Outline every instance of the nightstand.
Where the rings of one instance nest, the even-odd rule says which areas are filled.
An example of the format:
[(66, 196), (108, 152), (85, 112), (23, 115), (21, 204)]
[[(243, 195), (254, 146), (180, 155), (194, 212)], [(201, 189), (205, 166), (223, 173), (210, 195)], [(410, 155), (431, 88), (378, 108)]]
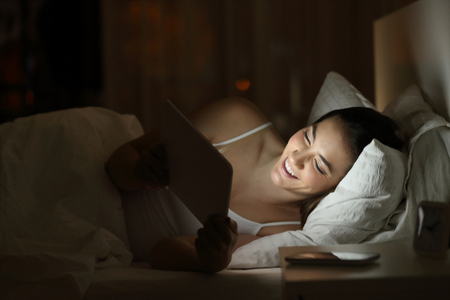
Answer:
[[(450, 255), (445, 259), (437, 259), (420, 257), (415, 254), (412, 247), (412, 242), (399, 242), (395, 243), (367, 244), (293, 247), (283, 247), (279, 248), (282, 267), (283, 291), (283, 300), (309, 300), (328, 299), (338, 300), (389, 299), (450, 299)], [(363, 266), (328, 266), (294, 265), (287, 263), (284, 258), (289, 255), (299, 252), (307, 252), (310, 251), (374, 252), (380, 253), (381, 257), (373, 263)]]

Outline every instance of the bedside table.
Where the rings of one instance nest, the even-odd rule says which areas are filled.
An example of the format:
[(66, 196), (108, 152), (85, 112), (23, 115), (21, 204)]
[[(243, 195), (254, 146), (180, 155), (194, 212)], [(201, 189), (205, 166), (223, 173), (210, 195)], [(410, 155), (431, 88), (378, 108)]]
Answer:
[[(450, 255), (445, 259), (441, 260), (416, 256), (413, 250), (411, 241), (398, 243), (341, 245), (292, 247), (280, 247), (279, 250), (282, 268), (283, 290), (283, 300), (306, 300), (331, 299), (335, 300), (392, 299), (450, 299)], [(300, 252), (308, 252), (310, 251), (372, 252), (380, 253), (381, 257), (373, 263), (363, 266), (329, 266), (293, 265), (286, 262), (284, 257)]]

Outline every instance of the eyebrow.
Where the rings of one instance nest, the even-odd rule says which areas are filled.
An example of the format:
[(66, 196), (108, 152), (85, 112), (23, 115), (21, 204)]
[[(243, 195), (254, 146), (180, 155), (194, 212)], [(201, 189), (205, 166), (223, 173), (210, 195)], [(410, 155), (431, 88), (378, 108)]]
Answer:
[[(323, 163), (327, 166), (330, 171), (331, 174), (332, 172), (331, 164), (323, 157), (323, 156), (319, 154), (320, 157)], [(316, 136), (316, 127), (317, 127), (315, 123), (312, 127), (312, 132), (313, 140), (315, 140)]]
[(323, 162), (328, 168), (330, 171), (330, 173), (332, 173), (332, 169), (330, 164), (323, 156), (319, 154), (320, 157)]

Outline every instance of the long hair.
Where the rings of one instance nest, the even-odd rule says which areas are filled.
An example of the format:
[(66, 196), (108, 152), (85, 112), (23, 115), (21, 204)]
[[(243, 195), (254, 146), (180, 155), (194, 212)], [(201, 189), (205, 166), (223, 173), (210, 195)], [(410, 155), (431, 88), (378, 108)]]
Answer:
[[(397, 126), (392, 119), (372, 109), (363, 107), (353, 107), (351, 108), (342, 109), (332, 111), (325, 115), (315, 122), (315, 124), (332, 117), (336, 116), (344, 131), (344, 135), (347, 141), (347, 145), (351, 155), (353, 163), (355, 162), (366, 146), (374, 139), (376, 139), (385, 145), (401, 151), (403, 147), (403, 141), (396, 135)], [(300, 204), (301, 225), (302, 229), (309, 215), (326, 195), (301, 201)]]

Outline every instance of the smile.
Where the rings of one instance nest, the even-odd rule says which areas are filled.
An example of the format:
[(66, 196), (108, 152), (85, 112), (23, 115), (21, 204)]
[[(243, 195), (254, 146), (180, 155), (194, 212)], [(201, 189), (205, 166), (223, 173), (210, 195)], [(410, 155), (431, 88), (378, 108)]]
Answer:
[(291, 178), (293, 178), (298, 179), (298, 178), (293, 172), (289, 164), (288, 159), (287, 157), (285, 161), (282, 165), (282, 170), (285, 175)]

